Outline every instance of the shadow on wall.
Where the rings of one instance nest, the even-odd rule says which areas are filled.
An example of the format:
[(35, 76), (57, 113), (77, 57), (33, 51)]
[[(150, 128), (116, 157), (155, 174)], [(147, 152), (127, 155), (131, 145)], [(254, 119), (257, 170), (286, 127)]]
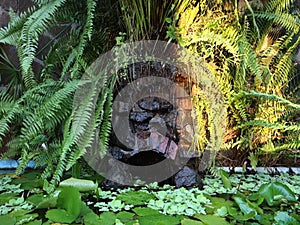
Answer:
[(9, 11), (11, 9), (16, 13), (18, 14), (24, 11), (28, 8), (33, 5), (32, 1), (30, 0), (1, 0), (0, 5), (0, 27), (6, 26), (10, 20)]

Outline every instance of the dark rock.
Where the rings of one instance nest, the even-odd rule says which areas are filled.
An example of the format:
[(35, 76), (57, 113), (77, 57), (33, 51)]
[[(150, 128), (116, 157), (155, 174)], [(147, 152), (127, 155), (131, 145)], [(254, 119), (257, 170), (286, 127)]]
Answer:
[(192, 187), (196, 185), (198, 185), (198, 175), (196, 171), (187, 166), (184, 166), (175, 176), (175, 186), (178, 187)]
[(176, 126), (177, 110), (173, 110), (171, 111), (167, 114), (164, 117), (165, 123), (166, 121), (167, 126), (172, 127), (176, 127)]
[(139, 101), (138, 104), (140, 108), (149, 111), (159, 111), (157, 110), (166, 111), (171, 111), (173, 108), (172, 104), (171, 104), (167, 101), (162, 99), (156, 98), (158, 97), (154, 97), (152, 98), (145, 98)]
[(170, 103), (166, 101), (161, 101), (160, 105), (160, 109), (163, 110), (169, 111), (173, 110), (173, 105)]
[(18, 3), (18, 10), (19, 12), (23, 12), (25, 11), (30, 7), (34, 6), (34, 4), (32, 0), (21, 0), (21, 1), (19, 0)]
[(110, 168), (107, 173), (106, 176), (107, 177), (113, 177), (114, 181), (110, 180), (105, 178), (101, 185), (101, 188), (106, 189), (115, 189), (127, 187), (123, 184), (126, 184), (132, 182), (132, 176), (128, 171), (128, 169), (126, 165), (122, 164), (119, 166), (115, 165), (113, 162), (113, 160), (109, 160), (109, 164)]
[(155, 117), (154, 117), (149, 121), (150, 131), (152, 132), (156, 132), (162, 134), (162, 135), (166, 135), (168, 133), (168, 129), (167, 127), (164, 119), (158, 116)]
[(6, 26), (9, 22), (10, 21), (10, 17), (7, 11), (5, 11), (0, 5), (0, 27)]
[(8, 11), (10, 8), (15, 9), (13, 10), (17, 10), (18, 2), (18, 0), (1, 0), (0, 6), (4, 8), (4, 9)]
[(141, 100), (138, 103), (139, 107), (145, 110), (152, 111), (156, 111), (160, 109), (160, 100), (159, 102), (158, 98), (145, 98)]
[(121, 149), (115, 146), (114, 147), (110, 147), (109, 149), (109, 153), (116, 159), (121, 160), (123, 159), (125, 154), (124, 153)]
[(136, 122), (135, 127), (140, 130), (145, 131), (149, 130), (149, 126), (150, 127), (148, 123), (137, 123)]
[(129, 117), (130, 119), (131, 120), (137, 122), (146, 122), (150, 120), (154, 115), (154, 113), (150, 112), (131, 112)]

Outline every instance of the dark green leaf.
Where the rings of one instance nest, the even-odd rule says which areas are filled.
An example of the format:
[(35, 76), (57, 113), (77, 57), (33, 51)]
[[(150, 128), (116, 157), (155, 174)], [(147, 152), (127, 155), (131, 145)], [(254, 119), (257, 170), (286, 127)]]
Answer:
[(162, 214), (158, 214), (160, 215), (155, 215), (143, 216), (139, 217), (138, 220), (140, 225), (175, 225), (179, 224), (182, 218), (183, 217), (177, 216), (169, 216)]
[(48, 210), (46, 214), (46, 218), (50, 219), (51, 221), (63, 223), (70, 223), (74, 222), (77, 218), (77, 216), (73, 214), (71, 214), (67, 211), (63, 209), (50, 209), (52, 210)]
[(42, 224), (42, 220), (34, 220), (36, 221), (32, 221), (25, 224), (23, 225), (41, 225)]
[(40, 173), (36, 172), (30, 172), (32, 173), (27, 173), (21, 176), (23, 177), (16, 179), (11, 182), (14, 184), (21, 184), (21, 188), (25, 190), (32, 190), (33, 188), (42, 187), (43, 183), (41, 179), (39, 177)]
[(85, 214), (83, 218), (84, 218), (84, 224), (87, 225), (96, 225), (100, 224), (100, 220), (98, 215), (93, 212), (88, 212), (90, 213)]
[(117, 220), (116, 214), (115, 214), (111, 212), (105, 212), (101, 214), (100, 217), (100, 223), (98, 224), (105, 225), (114, 225), (115, 223), (116, 218)]
[(16, 218), (8, 215), (0, 215), (0, 224), (3, 225), (15, 225), (16, 221)]
[(52, 208), (56, 206), (57, 202), (57, 197), (48, 197), (50, 198), (46, 198), (38, 204), (37, 208), (41, 209), (46, 208), (44, 209), (51, 208)]
[(248, 213), (243, 215), (239, 214), (237, 214), (233, 215), (234, 218), (239, 221), (246, 221), (254, 218), (256, 215), (255, 211), (252, 211)]
[(225, 188), (230, 189), (232, 188), (232, 185), (230, 179), (229, 181), (229, 177), (228, 175), (224, 170), (220, 170), (220, 174), (222, 179), (222, 182)]
[(158, 215), (161, 213), (158, 211), (150, 208), (144, 207), (137, 207), (139, 208), (134, 208), (133, 211), (139, 216), (147, 216), (154, 215)]
[(281, 183), (277, 182), (271, 182), (273, 183), (264, 184), (261, 186), (258, 192), (261, 196), (263, 196), (269, 206), (280, 204), (281, 201), (285, 199), (289, 201), (295, 202), (296, 200), (294, 193), (285, 185)]
[(217, 210), (218, 209), (224, 206), (227, 207), (231, 207), (233, 204), (233, 202), (228, 200), (223, 199), (225, 198), (215, 197), (210, 197), (211, 204), (208, 205), (210, 206), (206, 206), (206, 210), (207, 214), (214, 214)]
[(0, 205), (2, 205), (6, 203), (11, 199), (17, 196), (17, 194), (15, 193), (3, 193), (1, 194), (0, 195)]
[(81, 210), (82, 205), (81, 196), (79, 192), (76, 188), (72, 187), (64, 187), (60, 193), (59, 194), (57, 201), (57, 207), (60, 208), (65, 209), (68, 213), (69, 215), (73, 215), (76, 219), (79, 215)]
[(229, 224), (225, 219), (215, 215), (194, 215), (193, 217), (197, 218), (198, 219), (199, 219), (206, 224), (213, 225), (217, 224), (220, 225), (229, 225)]
[(116, 199), (119, 200), (123, 201), (125, 204), (136, 205), (142, 205), (146, 203), (144, 202), (147, 202), (155, 197), (153, 194), (148, 193), (140, 191), (130, 191), (128, 192), (123, 193), (119, 195), (118, 195)]
[(45, 198), (43, 194), (37, 194), (30, 196), (25, 200), (28, 202), (36, 206), (37, 206), (42, 202), (46, 199)]
[(202, 222), (198, 221), (185, 218), (181, 221), (181, 225), (204, 225)]
[(235, 202), (236, 202), (240, 209), (243, 214), (247, 214), (247, 215), (252, 212), (254, 212), (254, 215), (256, 215), (256, 210), (253, 208), (246, 202), (241, 198), (236, 196), (233, 197), (233, 198)]
[(129, 212), (123, 211), (118, 213), (116, 214), (118, 215), (116, 215), (118, 219), (122, 220), (123, 219), (129, 219), (134, 217), (136, 215), (134, 214)]

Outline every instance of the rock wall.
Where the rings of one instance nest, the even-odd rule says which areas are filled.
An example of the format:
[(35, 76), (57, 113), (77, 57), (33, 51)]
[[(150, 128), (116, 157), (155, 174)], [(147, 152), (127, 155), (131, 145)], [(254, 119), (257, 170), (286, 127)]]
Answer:
[(10, 20), (9, 11), (11, 9), (16, 13), (18, 14), (24, 11), (29, 7), (32, 6), (32, 1), (30, 0), (1, 0), (0, 3), (0, 27), (6, 26)]

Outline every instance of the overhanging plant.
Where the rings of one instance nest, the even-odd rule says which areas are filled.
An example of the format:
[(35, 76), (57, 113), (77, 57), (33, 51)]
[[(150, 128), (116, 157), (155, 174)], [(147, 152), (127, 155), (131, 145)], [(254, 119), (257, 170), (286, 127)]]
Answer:
[[(53, 1), (34, 1), (34, 6), (19, 15), (12, 15), (13, 20), (8, 25), (0, 30), (0, 43), (16, 46), (20, 63), (20, 83), (24, 87), (20, 96), (13, 95), (13, 87), (7, 84), (1, 92), (0, 97), (1, 108), (0, 113), (0, 143), (10, 135), (10, 142), (6, 145), (9, 149), (7, 155), (19, 157), (21, 161), (17, 170), (18, 174), (22, 173), (27, 163), (31, 159), (36, 160), (38, 166), (45, 166), (42, 176), (45, 180), (45, 188), (52, 191), (66, 168), (70, 168), (83, 153), (76, 148), (78, 142), (70, 137), (75, 132), (71, 126), (74, 121), (74, 115), (72, 115), (73, 97), (78, 85), (78, 81), (88, 65), (104, 50), (109, 47), (106, 41), (108, 37), (106, 33), (111, 25), (102, 20), (104, 12), (109, 14), (116, 11), (112, 9), (113, 2), (107, 2), (104, 7), (95, 0), (79, 1), (69, 0), (55, 0)], [(103, 95), (99, 104), (97, 118), (103, 107), (105, 112), (102, 120), (96, 119), (97, 126), (102, 127), (101, 138), (107, 139), (109, 131), (109, 120), (110, 108), (106, 93)], [(43, 46), (46, 53), (42, 61), (43, 68), (37, 72), (33, 70), (35, 58), (39, 56), (39, 38), (46, 32), (50, 32), (54, 29), (59, 30), (58, 34), (53, 36), (51, 40)], [(101, 144), (106, 145), (106, 140)], [(95, 29), (94, 24), (98, 25)], [(98, 49), (94, 50), (97, 45)]]

